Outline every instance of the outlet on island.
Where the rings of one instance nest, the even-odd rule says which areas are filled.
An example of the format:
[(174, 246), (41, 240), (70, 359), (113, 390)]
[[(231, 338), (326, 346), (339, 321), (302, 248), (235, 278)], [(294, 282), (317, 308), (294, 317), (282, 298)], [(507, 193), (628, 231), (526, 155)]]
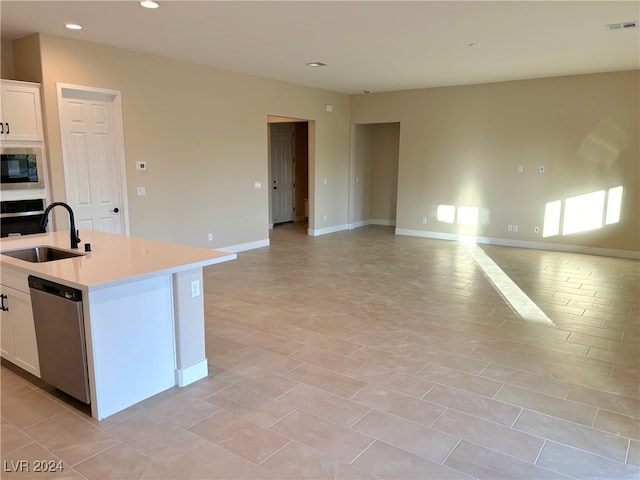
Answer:
[(191, 297), (194, 298), (200, 296), (200, 282), (197, 280), (191, 282)]

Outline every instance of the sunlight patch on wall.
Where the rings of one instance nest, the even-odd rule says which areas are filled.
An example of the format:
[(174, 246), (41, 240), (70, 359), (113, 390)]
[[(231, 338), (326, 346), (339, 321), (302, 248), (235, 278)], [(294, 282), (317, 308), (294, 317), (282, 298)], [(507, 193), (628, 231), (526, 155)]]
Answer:
[(567, 198), (565, 202), (564, 219), (562, 233), (564, 235), (601, 228), (603, 224), (603, 216), (605, 197), (605, 190), (598, 191), (573, 197)]
[(459, 224), (467, 226), (478, 226), (478, 207), (462, 206), (458, 207), (457, 220)]
[(605, 222), (606, 225), (614, 224), (620, 222), (620, 217), (622, 201), (623, 186), (620, 186), (609, 189), (606, 215)]
[(466, 206), (438, 205), (437, 210), (437, 220), (441, 222), (450, 224), (457, 223), (461, 225), (474, 227), (478, 225), (479, 211), (478, 207)]
[(543, 227), (543, 237), (546, 237), (558, 235), (559, 233), (561, 214), (562, 203), (559, 199), (558, 201), (548, 202), (545, 208), (545, 213)]
[(446, 223), (453, 224), (455, 221), (455, 206), (447, 205), (438, 205), (437, 210), (437, 220), (441, 222)]
[(518, 286), (478, 245), (473, 242), (465, 242), (466, 248), (483, 273), (512, 308), (523, 320), (532, 322), (548, 326), (553, 325), (553, 322)]
[(555, 236), (560, 234), (560, 225), (562, 225), (562, 235), (565, 235), (599, 229), (606, 225), (614, 224), (620, 222), (623, 190), (622, 185), (605, 190), (601, 190), (568, 198), (563, 202), (559, 200), (546, 203), (543, 229), (543, 237)]

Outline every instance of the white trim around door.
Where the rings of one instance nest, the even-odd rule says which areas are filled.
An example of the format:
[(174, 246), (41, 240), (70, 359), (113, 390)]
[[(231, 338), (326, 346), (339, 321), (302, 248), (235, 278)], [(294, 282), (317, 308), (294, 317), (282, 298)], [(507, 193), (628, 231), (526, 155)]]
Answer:
[[(57, 96), (63, 163), (66, 179), (70, 170), (68, 144), (66, 136), (65, 115), (62, 106), (65, 99), (92, 100), (96, 99), (108, 103), (112, 106), (114, 145), (114, 151), (117, 183), (119, 187), (118, 201), (119, 215), (122, 234), (130, 235), (126, 175), (122, 100), (120, 91), (100, 88), (62, 83), (56, 83)], [(66, 196), (67, 200), (72, 197), (69, 184), (66, 182)]]

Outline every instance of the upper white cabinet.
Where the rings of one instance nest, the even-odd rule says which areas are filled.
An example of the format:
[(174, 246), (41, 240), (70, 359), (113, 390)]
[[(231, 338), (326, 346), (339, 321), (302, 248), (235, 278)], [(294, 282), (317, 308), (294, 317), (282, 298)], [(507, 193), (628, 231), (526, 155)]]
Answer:
[(40, 86), (36, 84), (5, 80), (1, 80), (0, 120), (0, 140), (5, 141), (28, 142), (44, 140), (40, 93)]

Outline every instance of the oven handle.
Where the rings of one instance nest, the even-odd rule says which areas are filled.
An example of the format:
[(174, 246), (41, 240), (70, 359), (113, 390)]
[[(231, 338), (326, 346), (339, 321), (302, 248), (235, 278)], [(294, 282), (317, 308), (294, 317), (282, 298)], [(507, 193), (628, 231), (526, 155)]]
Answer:
[(44, 214), (44, 210), (39, 210), (37, 211), (22, 212), (10, 213), (6, 213), (0, 214), (0, 218), (22, 217), (27, 216), (41, 215)]

